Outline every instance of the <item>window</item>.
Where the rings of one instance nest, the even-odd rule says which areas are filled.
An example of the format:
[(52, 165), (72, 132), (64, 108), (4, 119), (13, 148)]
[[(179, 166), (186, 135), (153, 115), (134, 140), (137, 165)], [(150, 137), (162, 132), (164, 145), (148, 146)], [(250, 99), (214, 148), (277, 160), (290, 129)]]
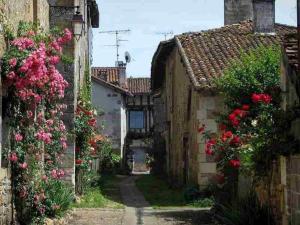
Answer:
[(129, 120), (130, 120), (129, 123), (129, 128), (132, 129), (143, 129), (144, 127), (144, 112), (142, 111), (130, 111)]

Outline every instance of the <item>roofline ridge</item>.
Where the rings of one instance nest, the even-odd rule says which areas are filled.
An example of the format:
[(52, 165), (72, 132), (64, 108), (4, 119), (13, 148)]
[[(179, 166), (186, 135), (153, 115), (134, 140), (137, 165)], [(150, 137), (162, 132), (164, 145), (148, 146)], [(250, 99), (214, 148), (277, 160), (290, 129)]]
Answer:
[(179, 52), (181, 56), (183, 59), (183, 61), (187, 68), (187, 72), (193, 84), (196, 88), (200, 88), (200, 85), (195, 76), (193, 70), (185, 52), (178, 37), (175, 37), (175, 41), (179, 49)]

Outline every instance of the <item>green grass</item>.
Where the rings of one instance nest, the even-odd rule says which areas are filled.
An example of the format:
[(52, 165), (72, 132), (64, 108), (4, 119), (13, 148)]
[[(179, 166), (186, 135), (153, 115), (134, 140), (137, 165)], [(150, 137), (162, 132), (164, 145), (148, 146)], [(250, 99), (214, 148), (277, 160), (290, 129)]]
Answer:
[(119, 183), (121, 179), (121, 178), (114, 176), (105, 175), (100, 178), (98, 187), (92, 187), (88, 189), (84, 195), (80, 198), (80, 202), (74, 204), (73, 207), (76, 208), (111, 208), (120, 209), (124, 208), (124, 206), (121, 199), (121, 196), (119, 188)]
[(173, 189), (168, 186), (167, 181), (155, 176), (151, 175), (144, 175), (136, 180), (136, 184), (139, 189), (143, 194), (152, 207), (157, 209), (161, 208), (176, 207), (196, 207), (194, 208), (202, 207), (206, 207), (207, 205), (202, 203), (207, 203), (200, 200), (194, 203), (187, 203), (184, 198), (184, 189)]

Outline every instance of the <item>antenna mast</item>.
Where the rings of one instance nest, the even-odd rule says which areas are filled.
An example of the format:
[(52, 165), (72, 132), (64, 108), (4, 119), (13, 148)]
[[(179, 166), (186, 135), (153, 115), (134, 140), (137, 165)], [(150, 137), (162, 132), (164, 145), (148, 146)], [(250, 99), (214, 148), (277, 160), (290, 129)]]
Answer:
[(170, 32), (157, 32), (156, 34), (160, 35), (164, 35), (165, 41), (166, 41), (168, 36), (172, 36), (174, 34), (173, 31), (168, 31)]
[(126, 30), (118, 30), (104, 31), (98, 32), (101, 34), (115, 34), (116, 42), (116, 44), (115, 45), (111, 45), (111, 46), (115, 46), (116, 48), (116, 53), (117, 63), (119, 60), (119, 52), (120, 42), (122, 41), (126, 41), (128, 40), (123, 40), (119, 38), (119, 34), (122, 33), (128, 33), (132, 30), (128, 29)]

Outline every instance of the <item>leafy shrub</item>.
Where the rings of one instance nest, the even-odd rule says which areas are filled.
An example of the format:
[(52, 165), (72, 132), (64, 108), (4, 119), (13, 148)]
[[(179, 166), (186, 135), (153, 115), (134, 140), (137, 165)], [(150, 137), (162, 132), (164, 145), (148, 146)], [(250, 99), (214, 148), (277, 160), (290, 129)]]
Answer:
[(244, 198), (240, 200), (233, 206), (225, 206), (220, 204), (216, 205), (215, 210), (214, 208), (215, 213), (214, 217), (217, 223), (221, 225), (276, 225), (275, 220), (273, 215), (269, 206), (265, 204), (261, 204), (258, 199), (256, 194), (252, 191)]
[(44, 184), (44, 189), (47, 190), (46, 195), (45, 206), (46, 204), (46, 215), (49, 216), (53, 217), (55, 215), (60, 215), (60, 216), (68, 209), (70, 205), (74, 200), (74, 194), (71, 188), (66, 184), (57, 180), (49, 179), (49, 181)]

